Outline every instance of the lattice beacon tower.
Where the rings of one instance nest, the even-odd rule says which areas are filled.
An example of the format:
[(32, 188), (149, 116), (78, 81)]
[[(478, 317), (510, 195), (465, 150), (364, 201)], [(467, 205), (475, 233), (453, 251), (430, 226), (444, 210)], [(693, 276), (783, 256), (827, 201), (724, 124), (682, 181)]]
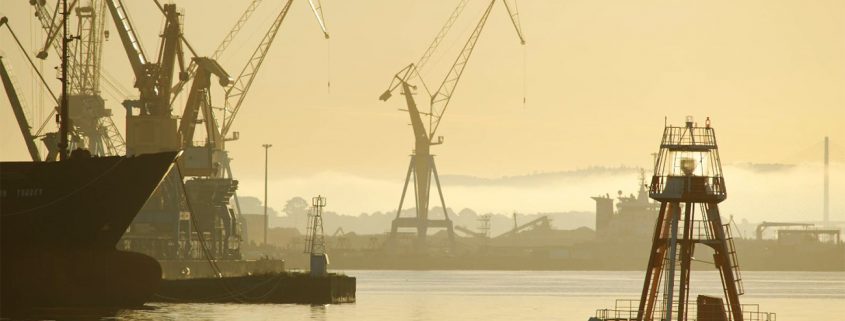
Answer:
[[(711, 247), (714, 251), (713, 261), (720, 273), (729, 314), (737, 321), (743, 321), (743, 316), (739, 296), (743, 293), (741, 279), (732, 240), (727, 226), (722, 224), (717, 204), (726, 199), (726, 190), (714, 131), (707, 120), (705, 127), (697, 127), (689, 116), (684, 127), (666, 126), (664, 132), (649, 191), (649, 196), (661, 203), (638, 312), (638, 320), (653, 320), (657, 311), (661, 312), (657, 319), (670, 320), (687, 320), (687, 304), (689, 297), (690, 265), (696, 243)], [(666, 283), (661, 294), (661, 283)]]
[[(665, 126), (649, 189), (649, 196), (661, 204), (656, 224), (640, 301), (626, 301), (620, 306), (620, 299), (615, 309), (598, 310), (596, 317), (590, 320), (684, 321), (688, 320), (707, 321), (729, 321), (773, 320), (774, 314), (759, 312), (754, 305), (741, 306), (739, 297), (744, 292), (732, 237), (728, 225), (723, 225), (717, 204), (726, 199), (726, 189), (714, 131), (708, 118), (703, 128), (693, 122), (692, 117), (687, 117), (685, 126)], [(697, 244), (713, 248), (712, 261), (721, 276), (723, 295), (711, 296), (699, 295), (695, 303), (690, 305), (690, 267)], [(697, 261), (708, 259), (699, 257)]]

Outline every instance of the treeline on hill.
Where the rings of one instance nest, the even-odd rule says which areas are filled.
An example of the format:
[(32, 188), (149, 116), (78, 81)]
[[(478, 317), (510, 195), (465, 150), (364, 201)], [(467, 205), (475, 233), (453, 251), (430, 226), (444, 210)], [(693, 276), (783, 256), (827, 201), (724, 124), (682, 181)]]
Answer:
[[(357, 214), (347, 213), (342, 213), (326, 210), (323, 214), (324, 229), (326, 234), (331, 235), (341, 228), (347, 233), (366, 234), (380, 234), (389, 232), (392, 220), (396, 217), (396, 210), (391, 210)], [(462, 226), (471, 230), (478, 231), (481, 224), (482, 215), (490, 215), (491, 236), (495, 236), (510, 230), (514, 227), (513, 213), (478, 213), (471, 209), (467, 208), (462, 209), (456, 213), (452, 208), (447, 208), (447, 212), (454, 225)], [(303, 233), (306, 227), (309, 204), (303, 197), (293, 197), (285, 202), (285, 206), (280, 211), (268, 206), (269, 227), (276, 227), (295, 228)], [(594, 214), (589, 212), (572, 212), (536, 213), (529, 214), (523, 213), (516, 213), (516, 222), (520, 225), (547, 215), (552, 221), (553, 228), (560, 229), (574, 229), (580, 227), (594, 228)], [(249, 196), (239, 197), (242, 214), (250, 215), (264, 214), (264, 206), (258, 198)], [(440, 218), (443, 212), (441, 207), (432, 207), (429, 212), (431, 217)], [(414, 216), (415, 208), (403, 209), (402, 216)]]

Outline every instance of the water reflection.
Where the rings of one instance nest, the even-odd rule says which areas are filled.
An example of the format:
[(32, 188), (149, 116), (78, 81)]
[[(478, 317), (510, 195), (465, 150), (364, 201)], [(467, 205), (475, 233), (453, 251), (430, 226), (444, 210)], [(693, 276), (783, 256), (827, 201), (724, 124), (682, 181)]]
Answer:
[[(358, 278), (357, 303), (332, 305), (256, 304), (174, 304), (150, 303), (145, 309), (112, 311), (52, 310), (26, 316), (26, 319), (49, 320), (117, 320), (123, 321), (170, 320), (212, 320), (369, 321), (435, 321), (444, 320), (483, 321), (526, 320), (565, 320), (584, 321), (599, 308), (612, 304), (616, 298), (637, 298), (642, 285), (642, 271), (590, 272), (578, 271), (356, 271), (351, 273)], [(747, 292), (742, 298), (743, 302), (759, 304), (761, 309), (776, 312), (779, 320), (827, 320), (831, 313), (845, 314), (841, 302), (845, 302), (845, 272), (765, 272), (749, 271), (743, 274)], [(695, 284), (697, 291), (704, 293), (721, 291), (717, 273), (701, 273), (709, 277)]]
[(327, 319), (327, 305), (311, 305), (310, 308), (310, 318), (311, 320), (322, 321), (326, 321)]

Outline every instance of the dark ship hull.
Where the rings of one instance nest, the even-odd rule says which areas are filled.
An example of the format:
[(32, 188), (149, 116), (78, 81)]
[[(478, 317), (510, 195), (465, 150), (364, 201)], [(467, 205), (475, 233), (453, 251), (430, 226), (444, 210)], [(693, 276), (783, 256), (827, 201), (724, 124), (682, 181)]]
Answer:
[(32, 307), (126, 307), (142, 305), (157, 288), (161, 277), (161, 268), (155, 260), (144, 255), (119, 251), (114, 247), (135, 216), (173, 165), (178, 152), (167, 152), (133, 157), (77, 157), (63, 162), (0, 162), (0, 215), (2, 274), (2, 313), (6, 314)]

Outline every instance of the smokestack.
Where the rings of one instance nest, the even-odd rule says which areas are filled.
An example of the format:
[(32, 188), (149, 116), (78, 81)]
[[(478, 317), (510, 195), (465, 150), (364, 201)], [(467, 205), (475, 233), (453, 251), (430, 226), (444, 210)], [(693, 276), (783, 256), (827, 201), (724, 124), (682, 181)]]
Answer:
[(823, 218), (823, 222), (826, 227), (829, 223), (829, 137), (826, 136), (824, 142), (824, 193)]

